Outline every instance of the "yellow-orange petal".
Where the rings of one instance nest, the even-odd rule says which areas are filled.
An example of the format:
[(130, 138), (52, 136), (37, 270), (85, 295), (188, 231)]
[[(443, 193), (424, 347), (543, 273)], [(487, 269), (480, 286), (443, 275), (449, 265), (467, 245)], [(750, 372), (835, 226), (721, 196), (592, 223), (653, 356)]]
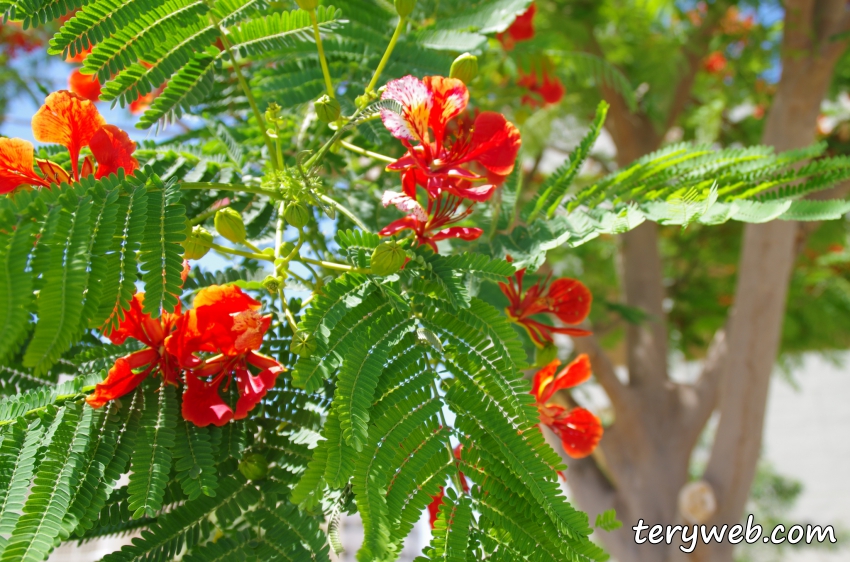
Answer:
[(79, 153), (82, 147), (88, 146), (93, 136), (106, 122), (92, 102), (78, 95), (66, 90), (61, 90), (50, 94), (46, 99), (44, 104), (33, 117), (32, 122), (33, 133), (36, 140), (40, 142), (60, 144), (68, 148), (71, 158), (71, 163), (75, 178), (79, 179), (78, 166)]
[(34, 171), (34, 152), (33, 145), (27, 141), (20, 139), (0, 138), (0, 194), (8, 193), (22, 185), (48, 186), (47, 182), (38, 176)]
[(98, 179), (118, 172), (119, 169), (124, 169), (125, 174), (130, 175), (139, 167), (138, 161), (131, 156), (137, 145), (131, 140), (126, 132), (113, 125), (104, 125), (95, 133), (90, 142), (90, 148), (98, 164), (95, 176)]
[(69, 87), (72, 92), (84, 98), (93, 102), (97, 102), (101, 93), (101, 86), (96, 76), (83, 74), (76, 68), (69, 77)]

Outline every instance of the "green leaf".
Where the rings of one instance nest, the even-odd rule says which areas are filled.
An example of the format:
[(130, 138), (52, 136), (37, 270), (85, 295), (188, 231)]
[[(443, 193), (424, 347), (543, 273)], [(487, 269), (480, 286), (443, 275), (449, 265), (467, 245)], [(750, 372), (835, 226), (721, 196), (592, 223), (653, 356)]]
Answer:
[(175, 181), (166, 187), (156, 176), (151, 177), (153, 187), (148, 189), (148, 220), (140, 248), (139, 256), (145, 288), (144, 311), (156, 319), (162, 311), (173, 312), (179, 301), (182, 283), (181, 279), (183, 248), (181, 244), (186, 238), (186, 220), (184, 207), (179, 204), (180, 191)]

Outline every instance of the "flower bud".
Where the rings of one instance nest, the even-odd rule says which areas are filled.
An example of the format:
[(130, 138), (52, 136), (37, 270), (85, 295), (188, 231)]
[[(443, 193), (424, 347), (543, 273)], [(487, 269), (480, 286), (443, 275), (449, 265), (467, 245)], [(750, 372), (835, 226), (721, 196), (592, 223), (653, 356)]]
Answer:
[(401, 268), (405, 261), (406, 255), (405, 251), (394, 241), (388, 241), (380, 244), (373, 252), (371, 258), (371, 270), (373, 274), (381, 276), (386, 276), (397, 272)]
[(335, 121), (340, 117), (341, 109), (339, 102), (335, 99), (326, 94), (319, 98), (314, 102), (314, 106), (317, 115), (320, 120), (326, 123), (331, 123)]
[(213, 241), (213, 235), (201, 226), (195, 226), (182, 244), (184, 249), (184, 259), (191, 260), (198, 260), (205, 256), (209, 251), (209, 246)]
[(276, 295), (279, 291), (283, 284), (283, 280), (277, 276), (268, 275), (262, 282), (263, 287), (272, 295)]
[(409, 16), (412, 12), (416, 4), (416, 0), (394, 0), (396, 11), (402, 18)]
[(549, 343), (543, 347), (537, 347), (535, 351), (535, 365), (539, 367), (545, 366), (553, 360), (557, 358), (558, 348), (551, 343)]
[(243, 243), (246, 239), (246, 231), (243, 219), (239, 212), (233, 209), (228, 207), (217, 210), (214, 220), (215, 227), (217, 232), (226, 239), (234, 243)]
[(295, 354), (302, 357), (310, 357), (317, 348), (317, 343), (311, 334), (299, 330), (293, 335), (290, 347), (290, 351)]
[(284, 218), (287, 223), (292, 226), (300, 229), (308, 223), (312, 214), (306, 206), (297, 202), (288, 204), (284, 212)]
[(477, 57), (469, 53), (464, 53), (456, 58), (451, 65), (450, 73), (450, 77), (461, 80), (465, 84), (469, 84), (478, 74), (478, 62)]
[(263, 479), (267, 476), (269, 472), (267, 459), (262, 455), (258, 453), (249, 453), (241, 460), (238, 466), (238, 470), (246, 479), (254, 481)]
[(311, 11), (316, 9), (318, 5), (318, 0), (296, 0), (296, 4), (298, 5), (301, 10)]

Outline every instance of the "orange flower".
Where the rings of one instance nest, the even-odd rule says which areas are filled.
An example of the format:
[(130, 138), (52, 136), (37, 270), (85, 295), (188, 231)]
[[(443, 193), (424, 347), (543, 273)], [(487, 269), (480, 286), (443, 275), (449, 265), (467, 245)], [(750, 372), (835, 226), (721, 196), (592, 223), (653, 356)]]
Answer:
[(134, 390), (150, 374), (159, 373), (165, 383), (177, 385), (179, 380), (179, 366), (176, 358), (166, 351), (165, 343), (176, 327), (181, 317), (179, 308), (173, 313), (162, 312), (160, 319), (153, 319), (150, 315), (143, 312), (144, 293), (137, 293), (131, 302), (131, 306), (118, 326), (105, 334), (116, 345), (122, 344), (130, 337), (144, 344), (145, 348), (118, 359), (103, 382), (97, 384), (94, 392), (86, 398), (88, 404), (95, 408), (101, 407), (109, 401), (119, 398)]
[(591, 454), (603, 435), (603, 428), (598, 418), (589, 411), (580, 407), (569, 409), (547, 402), (557, 390), (575, 387), (589, 379), (591, 372), (590, 360), (586, 354), (581, 354), (572, 362), (556, 374), (561, 362), (556, 358), (535, 374), (531, 393), (535, 398), (540, 416), (540, 421), (558, 435), (567, 454), (574, 458), (581, 458)]
[(552, 64), (548, 59), (544, 58), (540, 64), (539, 73), (538, 69), (532, 68), (530, 73), (526, 74), (521, 70), (518, 85), (527, 88), (532, 95), (525, 95), (522, 99), (522, 103), (531, 107), (536, 107), (541, 105), (554, 104), (560, 102), (566, 91), (558, 76), (551, 76)]
[(727, 60), (723, 53), (719, 51), (715, 51), (710, 54), (706, 58), (703, 64), (706, 71), (711, 74), (719, 74), (727, 67)]
[(533, 2), (524, 13), (520, 14), (506, 31), (497, 35), (498, 39), (506, 50), (512, 50), (516, 42), (524, 41), (533, 39), (535, 32), (533, 25), (533, 19), (536, 13), (536, 7)]
[(69, 78), (69, 87), (72, 92), (92, 102), (98, 102), (101, 91), (101, 86), (96, 77), (82, 74), (77, 68), (71, 74)]
[(0, 194), (8, 193), (23, 185), (31, 185), (45, 187), (49, 185), (48, 181), (38, 176), (34, 171), (34, 152), (33, 145), (27, 141), (19, 139), (0, 138)]
[(35, 139), (41, 142), (61, 144), (67, 148), (70, 154), (72, 170), (75, 180), (79, 180), (79, 155), (82, 148), (88, 146), (92, 138), (99, 129), (106, 124), (104, 120), (92, 102), (71, 92), (63, 90), (51, 94), (46, 98), (45, 103), (38, 111), (32, 119), (32, 126)]

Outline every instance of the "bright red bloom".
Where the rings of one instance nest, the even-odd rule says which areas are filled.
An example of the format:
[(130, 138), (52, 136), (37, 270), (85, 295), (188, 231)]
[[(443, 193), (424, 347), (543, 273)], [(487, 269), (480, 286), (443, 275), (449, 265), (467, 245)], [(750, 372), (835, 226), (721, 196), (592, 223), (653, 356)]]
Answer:
[(535, 374), (533, 381), (532, 393), (539, 404), (545, 404), (557, 390), (572, 388), (588, 380), (591, 374), (591, 366), (587, 354), (580, 354), (574, 361), (559, 371), (557, 370), (561, 363), (557, 358), (552, 361)]
[(533, 25), (533, 19), (536, 13), (536, 7), (533, 2), (525, 12), (518, 16), (506, 31), (497, 35), (498, 39), (506, 50), (512, 50), (516, 42), (524, 41), (532, 39), (535, 33)]
[(160, 318), (154, 319), (143, 311), (144, 293), (137, 293), (131, 302), (130, 309), (126, 311), (124, 318), (115, 329), (108, 331), (105, 335), (116, 345), (123, 344), (127, 338), (133, 338), (144, 344), (145, 348), (118, 359), (103, 382), (97, 384), (95, 390), (86, 400), (92, 407), (97, 408), (132, 391), (150, 374), (158, 373), (162, 376), (164, 383), (177, 385), (179, 380), (179, 366), (175, 357), (166, 351), (165, 342), (174, 330), (181, 318), (179, 307), (174, 313), (162, 312)]
[(705, 58), (703, 65), (705, 70), (711, 74), (719, 74), (727, 67), (727, 60), (723, 53), (719, 51), (714, 51)]
[(34, 149), (32, 144), (27, 141), (19, 139), (0, 138), (0, 194), (8, 193), (23, 185), (29, 185), (47, 187), (50, 182), (34, 173)]
[(92, 52), (92, 45), (88, 45), (90, 46), (80, 51), (75, 55), (71, 56), (70, 54), (65, 58), (66, 62), (73, 63), (80, 63), (84, 62), (85, 58)]
[(436, 199), (429, 199), (427, 210), (423, 209), (415, 199), (390, 192), (386, 192), (384, 198), (385, 206), (392, 203), (404, 211), (413, 211), (410, 215), (394, 221), (379, 231), (380, 236), (390, 236), (406, 229), (414, 230), (418, 244), (428, 244), (436, 253), (438, 250), (436, 242), (451, 238), (458, 238), (466, 241), (477, 239), (483, 232), (480, 228), (468, 227), (446, 227), (446, 226), (463, 220), (472, 212), (471, 208), (458, 212), (462, 199), (449, 195), (444, 195)]
[(101, 86), (96, 77), (96, 76), (82, 74), (78, 69), (74, 69), (69, 78), (69, 87), (72, 92), (92, 102), (98, 102), (101, 91)]
[(561, 101), (566, 91), (560, 79), (551, 75), (551, 63), (547, 59), (543, 59), (539, 69), (532, 68), (530, 73), (526, 74), (520, 70), (520, 78), (517, 84), (528, 89), (531, 94), (523, 96), (522, 103), (528, 106), (533, 107), (549, 104), (555, 104)]
[(603, 435), (603, 429), (600, 420), (586, 409), (578, 407), (569, 410), (559, 405), (547, 403), (557, 390), (575, 387), (589, 379), (591, 372), (591, 365), (587, 355), (581, 354), (572, 362), (555, 374), (561, 362), (556, 358), (535, 374), (531, 393), (535, 398), (540, 416), (541, 423), (548, 427), (561, 438), (564, 449), (572, 458), (581, 458), (591, 454)]
[(106, 123), (92, 102), (71, 92), (63, 90), (51, 94), (46, 98), (45, 102), (32, 119), (32, 127), (35, 139), (41, 142), (53, 143), (65, 146), (69, 150), (74, 178), (79, 179), (78, 163), (80, 151), (83, 147), (88, 146), (93, 136)]
[(127, 133), (114, 125), (107, 124), (100, 128), (92, 137), (90, 141), (90, 148), (98, 165), (95, 175), (96, 179), (100, 179), (108, 175), (117, 173), (119, 169), (123, 169), (126, 175), (131, 175), (139, 166), (138, 162), (132, 155), (137, 145), (129, 137)]
[[(270, 325), (271, 315), (262, 316), (258, 311), (262, 304), (244, 293), (237, 286), (211, 286), (200, 291), (193, 301), (194, 308), (184, 315), (176, 334), (167, 343), (168, 350), (176, 356), (184, 368), (192, 369), (186, 372), (186, 385), (182, 409), (184, 418), (200, 426), (212, 424), (222, 426), (232, 419), (243, 419), (253, 407), (257, 405), (276, 381), (283, 368), (277, 361), (256, 352), (261, 346), (263, 337)], [(228, 389), (234, 374), (239, 394), (235, 412), (219, 393)], [(201, 351), (219, 354), (203, 362), (197, 359), (193, 354)], [(254, 376), (250, 367), (260, 372)]]
[[(435, 199), (444, 192), (476, 201), (485, 201), (512, 170), (521, 143), (519, 130), (502, 115), (494, 112), (483, 112), (477, 115), (471, 125), (467, 119), (452, 123), (466, 108), (469, 96), (467, 88), (460, 80), (435, 76), (419, 80), (411, 75), (388, 83), (381, 99), (398, 101), (402, 110), (400, 114), (387, 109), (380, 112), (384, 125), (408, 150), (404, 156), (388, 166), (387, 170), (401, 172), (406, 194), (417, 185), (424, 187), (430, 198)], [(474, 172), (466, 167), (473, 164), (481, 166), (484, 176)]]
[(574, 336), (589, 336), (589, 331), (577, 328), (550, 326), (529, 317), (541, 313), (552, 313), (565, 323), (573, 325), (581, 323), (589, 313), (592, 301), (592, 295), (585, 285), (578, 280), (567, 278), (560, 278), (550, 283), (550, 275), (523, 292), (524, 269), (518, 271), (505, 283), (499, 283), (500, 288), (509, 300), (509, 305), (506, 310), (508, 317), (525, 328), (534, 343), (540, 347), (552, 342), (554, 332)]

